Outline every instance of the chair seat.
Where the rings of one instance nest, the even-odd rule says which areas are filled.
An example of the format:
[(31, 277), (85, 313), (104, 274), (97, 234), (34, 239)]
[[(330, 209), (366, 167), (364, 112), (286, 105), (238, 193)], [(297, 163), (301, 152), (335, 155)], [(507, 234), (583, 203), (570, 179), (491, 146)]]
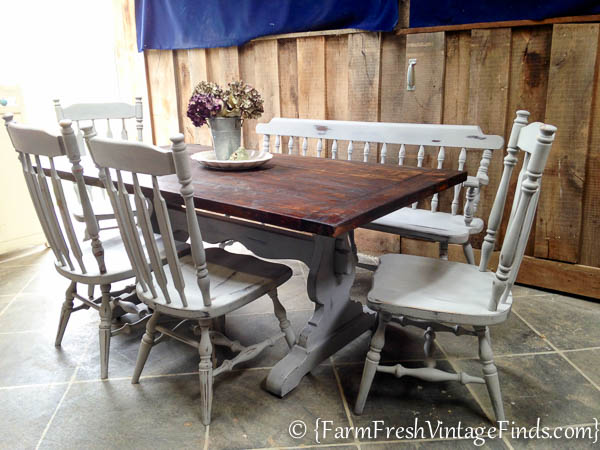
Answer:
[(264, 261), (249, 255), (243, 255), (231, 253), (219, 248), (210, 248), (206, 250), (206, 255), (210, 284), (212, 305), (208, 307), (204, 306), (202, 295), (197, 285), (198, 278), (190, 255), (180, 259), (183, 276), (186, 288), (187, 307), (183, 307), (178, 293), (175, 288), (170, 270), (168, 265), (163, 266), (168, 280), (167, 290), (172, 303), (167, 304), (165, 297), (156, 283), (158, 298), (153, 298), (150, 291), (144, 292), (138, 282), (137, 289), (138, 297), (152, 308), (163, 313), (182, 318), (198, 318), (217, 317), (237, 309), (269, 292), (285, 282), (292, 276), (292, 271), (288, 266)]
[(423, 257), (400, 254), (388, 254), (380, 257), (380, 264), (373, 277), (373, 286), (368, 295), (368, 306), (373, 309), (419, 319), (469, 325), (490, 325), (503, 322), (509, 314), (513, 295), (509, 295), (505, 303), (500, 303), (497, 311), (489, 311), (487, 306), (492, 294), (493, 272), (479, 272), (478, 266)]
[[(109, 198), (100, 192), (95, 192), (90, 196), (96, 220), (100, 221), (114, 219), (115, 215)], [(85, 222), (83, 211), (79, 202), (74, 202), (74, 205), (72, 215), (78, 222)], [(133, 213), (136, 214), (135, 206), (133, 196), (130, 194), (130, 203)], [(152, 206), (150, 202), (148, 206)]]
[(405, 236), (438, 241), (446, 241), (453, 244), (462, 244), (467, 243), (471, 234), (478, 234), (483, 230), (484, 224), (483, 220), (479, 218), (473, 218), (470, 226), (465, 225), (463, 215), (454, 215), (444, 212), (433, 212), (429, 210), (406, 207), (395, 211), (372, 222), (363, 228), (367, 228)]
[[(55, 267), (58, 272), (65, 277), (74, 281), (89, 284), (105, 284), (112, 283), (131, 278), (135, 276), (120, 234), (118, 230), (102, 232), (101, 241), (104, 252), (104, 259), (108, 273), (100, 274), (95, 256), (94, 257), (89, 239), (80, 243), (80, 247), (82, 251), (82, 257), (85, 268), (87, 272), (83, 274), (80, 268), (75, 257), (71, 254), (71, 260), (76, 270), (70, 270), (69, 265), (61, 266), (55, 262)], [(159, 234), (155, 234), (158, 249), (161, 256), (164, 260), (164, 246), (162, 238)], [(176, 241), (176, 245), (178, 252), (184, 252), (189, 251), (189, 246), (185, 243)], [(143, 243), (144, 241), (140, 230), (140, 239)]]

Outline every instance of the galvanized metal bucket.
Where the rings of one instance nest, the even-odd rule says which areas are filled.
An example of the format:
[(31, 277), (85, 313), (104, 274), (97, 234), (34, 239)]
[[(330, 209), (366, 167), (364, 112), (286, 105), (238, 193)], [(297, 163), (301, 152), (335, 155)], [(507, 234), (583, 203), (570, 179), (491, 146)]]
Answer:
[(241, 139), (242, 119), (238, 117), (217, 117), (208, 119), (209, 124), (213, 141), (213, 146), (217, 160), (228, 160), (231, 155), (241, 146)]

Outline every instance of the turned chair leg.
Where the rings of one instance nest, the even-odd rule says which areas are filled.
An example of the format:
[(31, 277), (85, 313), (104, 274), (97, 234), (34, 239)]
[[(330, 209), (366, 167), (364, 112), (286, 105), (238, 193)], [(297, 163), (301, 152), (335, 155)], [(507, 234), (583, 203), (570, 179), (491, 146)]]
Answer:
[(74, 295), (76, 292), (76, 282), (72, 281), (70, 284), (68, 288), (67, 288), (65, 300), (61, 308), (61, 311), (57, 333), (55, 341), (55, 346), (61, 346), (62, 340), (70, 317), (73, 310), (73, 305)]
[(449, 245), (448, 242), (440, 242), (439, 245), (439, 258), (443, 260), (448, 260), (448, 249)]
[(95, 285), (91, 284), (89, 285), (88, 286), (88, 299), (90, 300), (94, 300), (94, 297)]
[(99, 336), (101, 371), (101, 379), (104, 379), (108, 378), (108, 366), (110, 346), (112, 313), (110, 302), (111, 298), (110, 291), (110, 284), (101, 285), (102, 298), (99, 311), (100, 317)]
[(479, 343), (479, 355), (481, 363), (483, 367), (483, 373), (487, 388), (496, 417), (496, 421), (504, 421), (505, 417), (499, 381), (498, 372), (493, 360), (493, 355), (489, 330), (488, 327), (476, 327), (475, 329), (478, 335)]
[(212, 345), (210, 335), (210, 329), (211, 321), (205, 319), (199, 321), (201, 329), (201, 337), (198, 349), (200, 357), (199, 370), (199, 377), (201, 393), (201, 420), (204, 425), (209, 425), (211, 420), (211, 415), (213, 391), (213, 376), (212, 353)]
[(295, 334), (292, 327), (290, 322), (287, 318), (286, 311), (279, 299), (278, 294), (276, 288), (268, 293), (269, 296), (272, 300), (274, 308), (274, 313), (279, 321), (281, 331), (285, 334), (285, 338), (290, 349), (295, 345), (296, 339)]
[(159, 318), (160, 314), (155, 311), (146, 324), (146, 330), (142, 338), (138, 352), (135, 369), (132, 378), (132, 384), (137, 384), (141, 375), (151, 349), (154, 343), (154, 337), (156, 324)]
[(382, 313), (378, 313), (378, 326), (371, 340), (370, 349), (366, 357), (363, 373), (359, 390), (354, 410), (355, 414), (360, 415), (363, 411), (367, 397), (371, 387), (381, 356), (380, 354), (385, 342), (385, 330), (391, 318), (388, 314)]
[(470, 242), (466, 242), (468, 243), (463, 244), (463, 251), (466, 259), (468, 263), (474, 265), (475, 263), (475, 259), (473, 249)]

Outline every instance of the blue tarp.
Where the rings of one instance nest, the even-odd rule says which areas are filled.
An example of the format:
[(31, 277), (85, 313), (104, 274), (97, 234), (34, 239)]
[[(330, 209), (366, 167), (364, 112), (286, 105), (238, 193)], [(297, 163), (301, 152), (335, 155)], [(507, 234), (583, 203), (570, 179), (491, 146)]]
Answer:
[(374, 31), (392, 31), (398, 20), (398, 0), (197, 0), (135, 0), (138, 50), (153, 49), (177, 49), (237, 46), (260, 36), (285, 33), (333, 29), (352, 28)]
[(556, 17), (588, 15), (593, 14), (600, 14), (600, 2), (596, 0), (464, 0), (439, 0), (431, 1), (422, 0), (410, 2), (410, 28), (477, 23), (518, 20), (539, 20)]

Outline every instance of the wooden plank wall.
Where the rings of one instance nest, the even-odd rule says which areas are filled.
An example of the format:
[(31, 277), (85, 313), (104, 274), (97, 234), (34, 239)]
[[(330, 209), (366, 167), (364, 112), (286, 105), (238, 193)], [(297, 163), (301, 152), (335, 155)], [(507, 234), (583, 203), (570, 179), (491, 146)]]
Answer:
[[(261, 119), (245, 121), (243, 137), (246, 147), (257, 147), (261, 141), (254, 131), (256, 124), (277, 116), (347, 120), (465, 124), (478, 124), (485, 133), (507, 136), (517, 108), (531, 111), (531, 120), (552, 123), (559, 129), (544, 181), (538, 213), (520, 280), (538, 286), (600, 298), (600, 204), (600, 154), (599, 23), (582, 23), (401, 34), (346, 31), (262, 38), (238, 48), (228, 48), (145, 52), (149, 96), (151, 102), (154, 137), (157, 144), (166, 144), (170, 135), (180, 129), (188, 142), (210, 144), (209, 131), (195, 129), (185, 116), (186, 104), (194, 85), (202, 79), (221, 83), (240, 78), (256, 86), (265, 98), (265, 113)], [(438, 250), (431, 245), (374, 232), (361, 232), (359, 238), (360, 250), (372, 253), (395, 251), (435, 255)], [(494, 154), (489, 174), (490, 184), (482, 196), (479, 214), (487, 219), (501, 174), (503, 151)], [(416, 91), (406, 91), (406, 66), (409, 58), (416, 58)], [(390, 147), (386, 164), (397, 164), (397, 148)], [(476, 171), (479, 156), (473, 154), (468, 161), (471, 170)], [(461, 259), (463, 254), (457, 249), (450, 249), (451, 258)], [(341, 159), (346, 157), (346, 145), (339, 146)], [(379, 150), (371, 153), (372, 161), (378, 160)], [(475, 247), (479, 247), (483, 236), (478, 236)], [(502, 238), (507, 225), (503, 223), (500, 233)], [(315, 153), (314, 142), (308, 152)], [(447, 158), (456, 161), (456, 154)], [(281, 147), (287, 149), (285, 138)]]

